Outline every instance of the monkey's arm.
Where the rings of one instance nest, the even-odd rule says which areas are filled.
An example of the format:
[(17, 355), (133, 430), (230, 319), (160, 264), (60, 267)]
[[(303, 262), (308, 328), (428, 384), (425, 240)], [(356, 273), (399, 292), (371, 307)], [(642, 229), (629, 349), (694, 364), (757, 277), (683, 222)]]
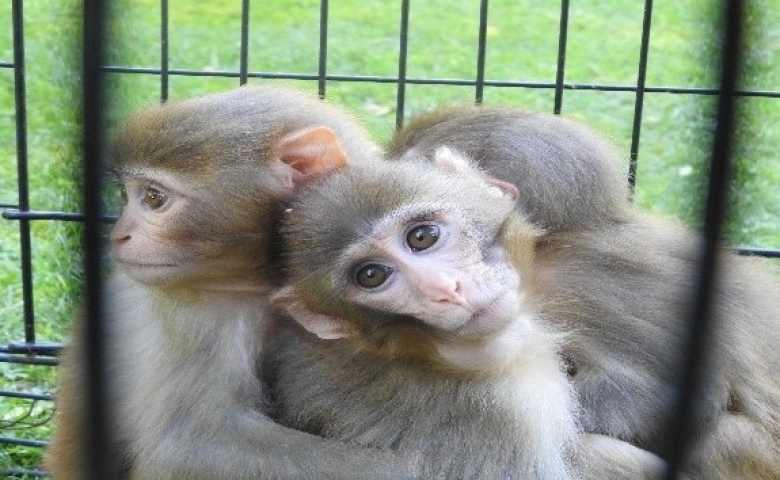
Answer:
[(338, 479), (349, 478), (398, 479), (415, 477), (411, 462), (404, 462), (386, 452), (358, 447), (327, 440), (280, 426), (261, 414), (245, 411), (234, 413), (234, 420), (215, 431), (166, 432), (158, 445), (139, 458), (131, 472), (130, 478), (134, 480), (190, 479), (201, 480), (220, 478), (239, 479), (274, 478)]
[[(128, 339), (130, 330), (136, 333), (134, 345), (115, 345), (121, 371), (129, 373), (129, 382), (122, 387), (125, 409), (121, 414), (125, 422), (118, 425), (121, 431), (131, 432), (134, 469), (132, 478), (147, 480), (277, 478), (338, 478), (353, 477), (387, 479), (411, 477), (412, 463), (400, 460), (388, 451), (361, 448), (289, 429), (273, 422), (264, 412), (264, 386), (257, 376), (258, 357), (264, 353), (263, 326), (268, 319), (264, 308), (244, 310), (243, 303), (236, 309), (229, 305), (227, 313), (219, 307), (209, 310), (202, 305), (196, 307), (205, 320), (181, 307), (176, 311), (179, 331), (172, 334), (157, 323), (149, 325), (145, 332), (132, 321), (117, 340)], [(154, 372), (149, 370), (149, 365), (156, 365)]]
[(662, 478), (666, 468), (666, 462), (655, 454), (637, 447), (629, 443), (607, 436), (596, 434), (582, 434), (572, 446), (572, 457), (581, 478), (587, 480), (601, 480), (605, 479), (616, 480), (649, 480)]

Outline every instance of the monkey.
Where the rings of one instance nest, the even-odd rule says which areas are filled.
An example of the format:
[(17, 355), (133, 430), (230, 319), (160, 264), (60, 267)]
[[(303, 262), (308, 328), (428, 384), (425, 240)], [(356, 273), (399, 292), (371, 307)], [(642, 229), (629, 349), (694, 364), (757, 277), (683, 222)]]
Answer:
[[(623, 440), (663, 456), (666, 419), (676, 398), (680, 372), (681, 351), (697, 282), (695, 275), (700, 238), (677, 223), (649, 216), (629, 204), (611, 148), (584, 129), (556, 117), (527, 113), (511, 108), (467, 107), (436, 110), (418, 117), (396, 133), (388, 148), (390, 158), (428, 157), (443, 144), (473, 155), (483, 168), (500, 179), (514, 184), (520, 192), (520, 208), (532, 222), (550, 232), (537, 242), (533, 269), (536, 273), (540, 321), (566, 333), (560, 350), (567, 360), (580, 404), (584, 431)], [(780, 341), (780, 287), (760, 261), (722, 252), (724, 271), (716, 293), (715, 313), (718, 326), (710, 355), (714, 364), (708, 375), (706, 395), (698, 407), (697, 444), (684, 470), (692, 478), (711, 479), (751, 478), (780, 479), (780, 377), (774, 371), (780, 364), (776, 346)]]
[(564, 231), (594, 229), (625, 221), (630, 217), (632, 208), (625, 174), (621, 171), (619, 157), (614, 147), (586, 126), (560, 116), (526, 111), (514, 107), (452, 106), (439, 108), (418, 115), (397, 131), (388, 143), (386, 154), (389, 160), (431, 156), (439, 146), (445, 145), (470, 157), (491, 176), (513, 183), (520, 192), (518, 207), (528, 220), (548, 234)]
[[(105, 285), (108, 396), (111, 409), (111, 440), (120, 455), (123, 477), (142, 480), (240, 478), (415, 478), (416, 461), (390, 452), (344, 444), (280, 426), (269, 418), (267, 392), (258, 370), (265, 348), (270, 312), (269, 295), (274, 276), (272, 234), (275, 207), (322, 168), (339, 169), (349, 157), (351, 163), (381, 161), (380, 150), (353, 118), (335, 106), (291, 89), (264, 87), (242, 87), (235, 90), (144, 108), (129, 117), (118, 131), (107, 154), (107, 164), (121, 182), (124, 206), (109, 238), (115, 267)], [(58, 479), (85, 479), (82, 441), (89, 418), (82, 410), (85, 379), (79, 323), (64, 353), (56, 399), (57, 413), (55, 431), (44, 464)]]
[[(668, 417), (679, 395), (682, 354), (697, 285), (700, 236), (674, 222), (637, 213), (632, 220), (598, 230), (558, 233), (537, 243), (535, 268), (540, 301), (539, 320), (569, 334), (560, 350), (570, 363), (571, 381), (580, 402), (582, 425), (585, 431), (610, 436), (663, 456), (667, 445)], [(714, 298), (714, 330), (708, 350), (708, 367), (703, 394), (695, 407), (695, 445), (682, 469), (691, 479), (780, 479), (780, 360), (780, 286), (760, 260), (740, 257), (723, 250), (720, 255), (722, 267)]]
[(474, 171), (467, 158), (442, 147), (431, 156), (435, 168), (420, 160), (350, 167), (327, 176), (301, 191), (289, 206), (281, 225), (287, 278), (271, 302), (286, 314), (274, 325), (273, 342), (263, 367), (280, 423), (324, 436), (378, 448), (420, 452), (422, 478), (520, 478), (524, 479), (613, 478), (657, 478), (665, 466), (659, 458), (629, 444), (601, 435), (579, 435), (576, 403), (558, 351), (562, 336), (536, 322), (532, 265), (534, 246), (541, 232), (516, 212), (517, 190), (513, 185)]

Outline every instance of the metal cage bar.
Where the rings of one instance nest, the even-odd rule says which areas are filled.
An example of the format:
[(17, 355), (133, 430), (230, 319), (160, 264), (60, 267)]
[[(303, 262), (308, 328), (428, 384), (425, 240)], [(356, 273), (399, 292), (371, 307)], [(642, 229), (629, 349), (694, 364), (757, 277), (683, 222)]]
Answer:
[[(666, 437), (674, 440), (668, 447), (670, 455), (668, 478), (674, 478), (690, 442), (690, 406), (696, 395), (699, 372), (705, 367), (702, 351), (710, 330), (708, 311), (713, 279), (717, 273), (716, 248), (725, 206), (729, 156), (732, 148), (736, 98), (780, 98), (780, 91), (738, 88), (737, 79), (742, 23), (742, 3), (737, 1), (726, 1), (722, 80), (720, 88), (692, 88), (676, 86), (647, 86), (645, 82), (650, 39), (653, 1), (645, 0), (645, 6), (636, 85), (565, 83), (565, 74), (569, 19), (569, 0), (561, 0), (560, 24), (555, 82), (538, 82), (486, 79), (485, 74), (487, 48), (488, 0), (481, 0), (475, 79), (407, 77), (410, 1), (402, 0), (399, 39), (398, 76), (333, 74), (327, 70), (329, 7), (328, 0), (321, 0), (318, 65), (316, 73), (250, 71), (248, 63), (250, 0), (242, 0), (239, 70), (206, 71), (193, 69), (171, 69), (169, 65), (169, 0), (160, 0), (160, 67), (154, 68), (115, 65), (107, 66), (101, 62), (104, 49), (101, 33), (106, 22), (106, 12), (99, 1), (85, 1), (84, 59), (84, 117), (84, 213), (35, 210), (30, 207), (25, 77), (24, 24), (23, 0), (12, 0), (13, 62), (0, 61), (0, 68), (13, 69), (16, 121), (18, 204), (1, 204), (3, 219), (19, 221), (24, 331), (24, 341), (0, 347), (0, 362), (53, 366), (58, 364), (59, 344), (36, 343), (32, 275), (31, 221), (76, 221), (85, 223), (85, 273), (87, 277), (87, 310), (91, 373), (90, 416), (96, 418), (87, 439), (92, 456), (92, 478), (110, 478), (114, 464), (106, 443), (105, 403), (103, 399), (101, 361), (105, 346), (100, 340), (102, 303), (99, 295), (101, 246), (98, 233), (102, 224), (115, 221), (116, 217), (102, 214), (97, 200), (100, 196), (99, 154), (103, 140), (103, 102), (100, 78), (106, 72), (160, 76), (160, 101), (167, 101), (170, 91), (170, 76), (237, 78), (242, 85), (250, 79), (285, 79), (317, 82), (318, 96), (325, 97), (328, 81), (388, 84), (396, 85), (396, 126), (400, 127), (404, 120), (407, 85), (474, 86), (476, 104), (482, 103), (485, 87), (541, 89), (554, 90), (554, 114), (562, 111), (564, 91), (571, 90), (634, 93), (635, 99), (629, 171), (632, 192), (635, 182), (645, 93), (709, 96), (719, 96), (718, 121), (713, 148), (711, 181), (707, 200), (706, 237), (701, 259), (701, 281), (687, 357), (682, 403), (673, 420), (679, 431)], [(737, 254), (780, 258), (780, 249), (734, 247)], [(1, 390), (0, 396), (35, 401), (50, 401), (52, 395)], [(0, 443), (42, 448), (47, 442), (1, 437)], [(11, 476), (44, 476), (44, 472), (12, 468), (2, 473)]]
[(161, 66), (160, 67), (160, 98), (163, 103), (168, 100), (169, 94), (169, 15), (168, 0), (161, 0), (161, 6), (160, 10), (161, 14), (160, 49)]
[(484, 96), (485, 78), (486, 54), (487, 35), (489, 0), (480, 0), (480, 12), (478, 32), (478, 46), (476, 72), (475, 85), (475, 102), (477, 105), (482, 104)]
[(628, 178), (630, 191), (632, 195), (635, 189), (639, 146), (641, 133), (642, 117), (646, 79), (648, 54), (649, 50), (652, 16), (653, 0), (645, 0), (642, 31), (636, 93), (631, 145), (630, 149)]
[[(636, 93), (637, 86), (587, 83), (564, 83), (561, 87), (565, 90), (617, 92)], [(325, 77), (327, 81), (368, 83), (397, 84), (399, 79), (395, 76), (330, 74)], [(645, 93), (660, 93), (717, 96), (720, 90), (714, 88), (701, 88), (666, 86), (648, 86), (644, 88)], [(319, 74), (251, 71), (247, 73), (248, 78), (275, 80), (294, 80), (315, 81), (319, 79)], [(556, 89), (556, 82), (544, 82), (493, 80), (486, 79), (483, 85), (492, 87), (542, 89)], [(408, 77), (405, 83), (424, 85), (476, 86), (476, 80), (452, 78)], [(169, 69), (169, 74), (173, 76), (217, 77), (240, 78), (240, 71), (221, 70)], [(148, 67), (114, 66), (104, 66), (103, 71), (113, 73), (144, 74), (158, 76), (162, 73), (160, 69)], [(740, 97), (780, 98), (780, 91), (745, 89), (735, 92)]]
[[(16, 122), (16, 140), (18, 208), (21, 212), (30, 210), (29, 195), (28, 150), (27, 133), (26, 86), (24, 38), (24, 16), (22, 0), (14, 0), (12, 4), (13, 53), (14, 57), (14, 95)], [(32, 252), (30, 222), (22, 218), (19, 223), (21, 280), (22, 284), (24, 332), (25, 343), (34, 344), (36, 339), (33, 288)]]
[(732, 151), (735, 143), (734, 134), (738, 112), (736, 108), (736, 93), (741, 61), (743, 5), (740, 0), (724, 1), (722, 16), (724, 27), (720, 64), (720, 91), (715, 132), (712, 148), (710, 172), (703, 231), (704, 237), (700, 253), (700, 267), (689, 337), (685, 343), (683, 373), (678, 389), (681, 399), (672, 417), (667, 451), (668, 469), (666, 479), (672, 480), (676, 479), (693, 439), (694, 409), (703, 384), (704, 372), (707, 366), (706, 349), (714, 324), (711, 313), (716, 280), (719, 269), (719, 240), (726, 214)]
[(407, 81), (408, 45), (409, 21), (409, 9), (410, 7), (409, 0), (402, 0), (401, 9), (401, 16), (399, 34), (399, 50), (398, 71), (396, 101), (396, 128), (400, 129), (404, 123), (406, 85)]
[(329, 7), (328, 0), (321, 0), (320, 5), (319, 43), (318, 62), (318, 94), (319, 98), (324, 99), (326, 95), (327, 81), (328, 37)]
[(103, 248), (100, 235), (102, 223), (101, 158), (104, 140), (104, 124), (105, 104), (102, 66), (105, 49), (104, 40), (108, 10), (101, 0), (85, 1), (83, 11), (84, 20), (82, 61), (83, 77), (82, 107), (83, 123), (83, 206), (84, 210), (83, 259), (85, 282), (84, 310), (85, 314), (85, 349), (87, 372), (87, 393), (84, 408), (89, 412), (86, 437), (84, 441), (89, 454), (85, 464), (88, 478), (93, 480), (115, 478), (118, 464), (109, 441), (108, 409), (105, 364), (106, 352), (104, 318), (103, 282), (101, 277)]
[(560, 114), (562, 110), (563, 94), (564, 89), (565, 71), (566, 52), (568, 37), (569, 0), (561, 0), (561, 9), (559, 29), (559, 35), (558, 50), (556, 72), (554, 104), (553, 110), (554, 114)]
[(250, 0), (242, 0), (241, 9), (240, 46), (239, 69), (239, 85), (246, 85), (248, 78), (248, 55), (249, 33), (249, 18)]

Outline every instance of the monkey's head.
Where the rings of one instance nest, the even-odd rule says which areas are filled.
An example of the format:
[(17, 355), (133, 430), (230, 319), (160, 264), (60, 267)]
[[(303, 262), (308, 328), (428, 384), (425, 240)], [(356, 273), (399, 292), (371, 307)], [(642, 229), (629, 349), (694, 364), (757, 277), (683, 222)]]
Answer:
[[(308, 330), (324, 339), (350, 339), (362, 346), (393, 356), (415, 356), (415, 344), (425, 357), (432, 356), (431, 344), (453, 341), (474, 342), (500, 333), (516, 320), (521, 308), (520, 279), (501, 242), (504, 225), (513, 214), (518, 193), (512, 185), (487, 177), (473, 167), (467, 159), (445, 148), (439, 150), (433, 163), (415, 161), (376, 165), (366, 169), (356, 166), (327, 177), (302, 192), (285, 217), (282, 232), (286, 242), (289, 282), (272, 300)], [(528, 226), (526, 232), (531, 239), (538, 233)]]
[(121, 182), (125, 201), (121, 216), (112, 232), (112, 251), (119, 265), (132, 278), (149, 285), (210, 289), (246, 289), (267, 288), (271, 231), (280, 202), (292, 195), (293, 187), (323, 169), (339, 168), (346, 164), (347, 153), (359, 161), (361, 157), (375, 155), (377, 149), (368, 139), (361, 139), (362, 129), (344, 114), (320, 101), (297, 92), (273, 88), (241, 88), (233, 91), (146, 108), (131, 116), (118, 132), (109, 152), (109, 163)]
[(549, 233), (595, 228), (625, 221), (631, 208), (627, 182), (617, 151), (598, 135), (584, 126), (560, 116), (523, 111), (514, 108), (476, 106), (472, 105), (437, 109), (415, 117), (396, 133), (388, 146), (388, 159), (431, 158), (437, 148), (446, 145), (467, 155), (489, 174), (514, 184), (522, 193), (517, 207), (529, 221)]

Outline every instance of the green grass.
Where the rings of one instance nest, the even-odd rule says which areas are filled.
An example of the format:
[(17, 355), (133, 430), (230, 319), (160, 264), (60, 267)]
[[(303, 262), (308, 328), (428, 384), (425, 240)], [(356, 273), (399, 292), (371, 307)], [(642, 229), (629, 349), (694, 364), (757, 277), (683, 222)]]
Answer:
[[(76, 1), (25, 3), (29, 158), (32, 209), (78, 211), (79, 153), (77, 43), (81, 35)], [(641, 207), (697, 225), (713, 127), (714, 101), (711, 97), (650, 93), (645, 97), (636, 200)], [(780, 99), (743, 99), (739, 106), (745, 114), (740, 128), (731, 217), (726, 234), (729, 242), (767, 247), (780, 246), (780, 124)], [(599, 2), (572, 2), (565, 81), (573, 83), (635, 85), (643, 10), (641, 1), (608, 0)], [(490, 4), (486, 77), (492, 80), (551, 82), (555, 78), (559, 20), (559, 3), (542, 0), (493, 0)], [(660, 1), (655, 4), (647, 86), (713, 87), (716, 82), (710, 66), (718, 48), (712, 1), (698, 0), (687, 2)], [(479, 2), (411, 2), (408, 76), (473, 80), (475, 75)], [(396, 76), (400, 10), (384, 0), (330, 2), (328, 73)], [(61, 341), (77, 307), (81, 277), (78, 247), (79, 225), (56, 222), (32, 223), (36, 325), (39, 341)], [(290, 0), (251, 3), (249, 66), (251, 71), (317, 73), (319, 6), (318, 0)], [(240, 3), (170, 0), (170, 67), (177, 68), (238, 71)], [(159, 2), (155, 0), (125, 0), (114, 2), (117, 15), (111, 29), (109, 64), (154, 67), (159, 65)], [(600, 130), (617, 145), (627, 164), (635, 96), (626, 92), (565, 91), (562, 113)], [(771, 0), (751, 1), (748, 66), (743, 83), (745, 89), (780, 90), (780, 5)], [(331, 81), (326, 96), (357, 114), (380, 141), (391, 136), (395, 121), (395, 85)], [(0, 344), (22, 339), (22, 313), (17, 222), (0, 221)], [(17, 202), (12, 70), (1, 69), (0, 78), (0, 203)], [(159, 100), (159, 79), (153, 75), (109, 75), (109, 124), (113, 129), (130, 111)], [(408, 85), (406, 116), (441, 104), (473, 102), (473, 87)], [(485, 104), (517, 105), (540, 111), (553, 111), (552, 90), (493, 88), (485, 89)], [(0, 388), (51, 390), (54, 374), (52, 368), (0, 364)], [(239, 80), (201, 77), (172, 77), (171, 99), (235, 87)], [(0, 61), (12, 61), (10, 2), (1, 3)], [(0, 466), (37, 464), (38, 450), (6, 447), (0, 453)], [(25, 404), (0, 397), (0, 421), (6, 423), (18, 416)], [(11, 431), (14, 435), (47, 438), (49, 426)], [(314, 92), (317, 82), (283, 82)], [(45, 406), (35, 406), (34, 419), (49, 415)]]

